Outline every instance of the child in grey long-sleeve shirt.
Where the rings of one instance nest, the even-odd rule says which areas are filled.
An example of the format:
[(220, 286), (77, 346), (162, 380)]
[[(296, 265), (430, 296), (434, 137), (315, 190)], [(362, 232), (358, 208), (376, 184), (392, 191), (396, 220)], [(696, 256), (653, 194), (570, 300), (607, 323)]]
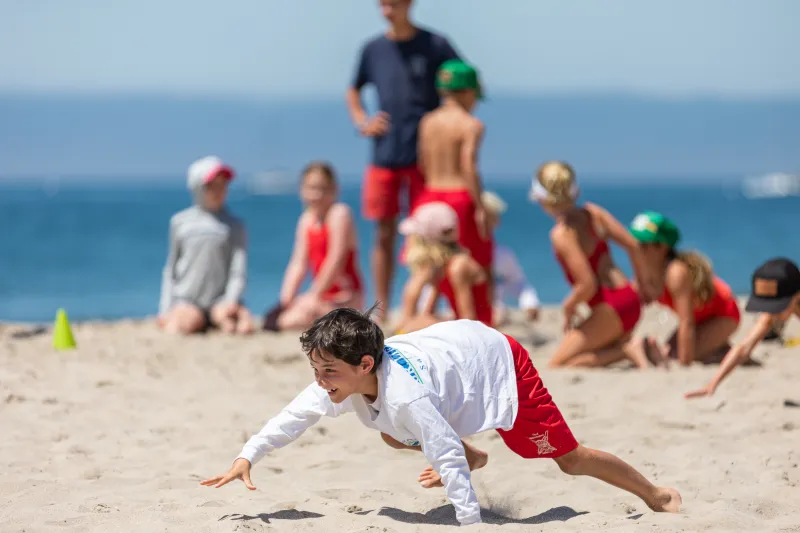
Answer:
[(246, 285), (247, 251), (246, 232), (242, 222), (225, 209), (228, 183), (234, 176), (234, 171), (217, 157), (209, 156), (194, 162), (189, 168), (187, 185), (193, 196), (194, 205), (174, 215), (170, 222), (168, 258), (163, 273), (162, 288), (159, 309), (159, 324), (167, 331), (186, 334), (201, 331), (211, 325), (216, 326), (228, 333), (250, 333), (253, 329), (252, 316), (242, 304), (242, 298)]

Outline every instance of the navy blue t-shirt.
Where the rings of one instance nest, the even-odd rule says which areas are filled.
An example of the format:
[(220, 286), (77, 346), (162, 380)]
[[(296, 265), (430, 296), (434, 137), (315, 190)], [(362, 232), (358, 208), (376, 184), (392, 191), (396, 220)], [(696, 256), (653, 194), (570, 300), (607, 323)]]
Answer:
[(450, 59), (459, 57), (446, 38), (420, 28), (414, 37), (407, 41), (393, 41), (382, 35), (369, 41), (362, 50), (352, 86), (359, 90), (367, 84), (373, 84), (377, 91), (380, 110), (390, 115), (390, 127), (386, 136), (373, 138), (372, 164), (380, 167), (397, 168), (412, 166), (417, 162), (417, 133), (419, 122), (424, 114), (436, 108), (441, 103), (435, 84), (436, 74), (441, 64)]

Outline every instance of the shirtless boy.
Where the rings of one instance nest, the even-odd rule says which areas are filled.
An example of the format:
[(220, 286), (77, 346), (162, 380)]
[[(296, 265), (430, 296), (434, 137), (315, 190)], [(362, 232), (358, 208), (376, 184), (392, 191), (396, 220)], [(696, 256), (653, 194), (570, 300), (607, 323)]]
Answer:
[(480, 506), (471, 482), (471, 471), (485, 464), (486, 457), (476, 457), (461, 438), (495, 428), (508, 447), (523, 458), (552, 458), (566, 474), (592, 476), (639, 496), (655, 511), (679, 512), (681, 497), (675, 489), (654, 486), (634, 468), (611, 454), (579, 445), (532, 364), (529, 355), (517, 341), (477, 321), (459, 320), (440, 323), (414, 333), (392, 337), (384, 343), (383, 333), (367, 313), (341, 307), (318, 319), (301, 337), (301, 344), (313, 370), (315, 380), (247, 442), (229, 470), (224, 474), (201, 481), (204, 486), (219, 487), (240, 478), (248, 489), (255, 490), (249, 473), (253, 464), (275, 449), (288, 445), (324, 416), (334, 417), (353, 411), (364, 426), (380, 431), (388, 444), (421, 451), (432, 466), (419, 477), (423, 486), (443, 485), (462, 525), (481, 523)]
[(442, 96), (442, 103), (438, 108), (424, 116), (420, 123), (418, 135), (418, 160), (425, 178), (425, 190), (420, 196), (415, 206), (430, 202), (443, 202), (453, 207), (459, 217), (459, 243), (469, 250), (475, 260), (491, 274), (493, 243), (486, 212), (481, 203), (482, 184), (478, 171), (478, 154), (484, 132), (484, 124), (470, 113), (482, 96), (478, 73), (474, 67), (459, 59), (452, 59), (442, 64), (437, 75), (437, 86)]

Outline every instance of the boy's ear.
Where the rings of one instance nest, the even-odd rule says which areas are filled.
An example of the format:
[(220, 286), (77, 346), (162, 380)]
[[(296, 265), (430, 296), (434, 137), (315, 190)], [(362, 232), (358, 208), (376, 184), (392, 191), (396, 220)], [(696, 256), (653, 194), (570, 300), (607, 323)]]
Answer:
[(375, 365), (375, 360), (373, 356), (369, 355), (363, 355), (360, 364), (360, 368), (366, 372), (371, 372)]

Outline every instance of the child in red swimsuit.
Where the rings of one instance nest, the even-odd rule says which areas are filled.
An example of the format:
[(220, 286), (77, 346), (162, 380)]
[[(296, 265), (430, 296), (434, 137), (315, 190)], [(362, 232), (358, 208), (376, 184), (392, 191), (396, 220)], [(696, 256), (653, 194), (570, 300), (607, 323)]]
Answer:
[[(301, 197), (306, 207), (297, 224), (294, 249), (285, 273), (278, 305), (267, 312), (264, 321), (264, 329), (273, 331), (305, 328), (316, 319), (334, 309), (341, 307), (360, 308), (363, 304), (363, 297), (361, 275), (357, 262), (357, 233), (350, 208), (345, 204), (337, 202), (338, 186), (333, 168), (326, 163), (316, 162), (307, 166), (303, 173), (301, 188)], [(298, 295), (300, 287), (309, 269), (313, 277), (311, 286), (306, 293)]]
[(729, 346), (728, 340), (736, 330), (740, 320), (740, 311), (734, 294), (726, 283), (714, 275), (710, 262), (696, 251), (676, 251), (675, 247), (680, 239), (680, 232), (672, 221), (660, 213), (648, 211), (638, 214), (631, 224), (630, 232), (639, 241), (648, 271), (656, 273), (654, 286), (650, 290), (655, 294), (659, 294), (658, 303), (669, 308), (678, 315), (679, 324), (676, 332), (672, 335), (664, 356), (676, 359), (683, 365), (689, 365), (695, 361), (709, 361), (721, 355)]
[[(563, 302), (565, 338), (550, 362), (550, 367), (573, 366), (594, 367), (605, 366), (627, 357), (638, 367), (649, 367), (646, 352), (632, 349), (626, 342), (639, 319), (641, 309), (640, 296), (618, 267), (614, 263), (605, 238), (609, 238), (627, 250), (637, 275), (644, 272), (637, 242), (620, 222), (602, 207), (592, 204), (577, 205), (578, 189), (572, 167), (565, 162), (547, 162), (540, 168), (533, 182), (531, 196), (556, 222), (550, 234), (556, 257), (573, 289)], [(592, 314), (578, 325), (573, 324), (580, 303), (588, 304)]]
[[(403, 291), (403, 309), (399, 327), (404, 332), (415, 330), (439, 321), (433, 314), (439, 294), (443, 294), (458, 318), (477, 320), (491, 326), (492, 307), (487, 284), (487, 277), (484, 269), (459, 242), (459, 217), (452, 207), (442, 202), (433, 202), (419, 206), (412, 215), (400, 224), (399, 231), (408, 238), (406, 261), (412, 273)], [(429, 286), (434, 288), (427, 297), (427, 301), (420, 307), (418, 303), (424, 287)]]

